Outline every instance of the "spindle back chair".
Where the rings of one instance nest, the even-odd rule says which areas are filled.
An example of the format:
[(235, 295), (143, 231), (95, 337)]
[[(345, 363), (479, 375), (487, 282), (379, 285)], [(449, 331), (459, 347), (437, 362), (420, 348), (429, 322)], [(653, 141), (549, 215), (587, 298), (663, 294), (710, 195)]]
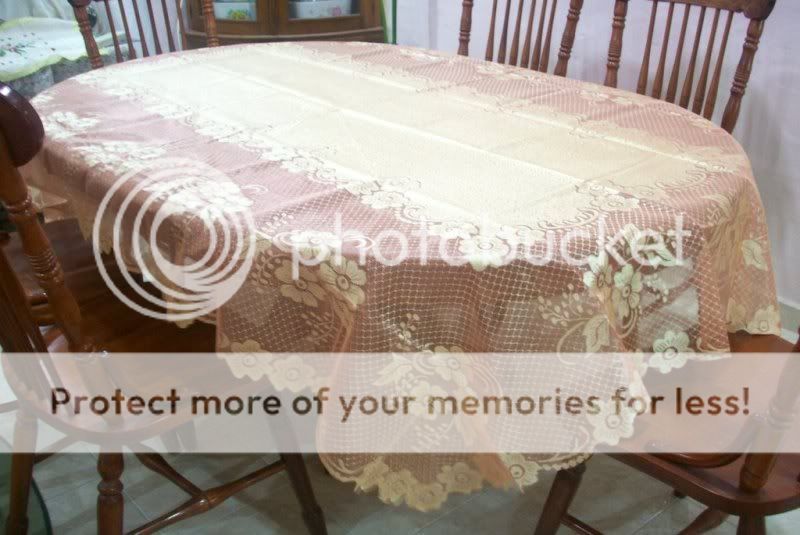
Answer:
[[(752, 335), (745, 333), (729, 334), (731, 351), (741, 353), (793, 353), (792, 357), (777, 361), (782, 367), (772, 366), (769, 373), (756, 379), (760, 387), (774, 386), (774, 393), (765, 414), (750, 419), (752, 426), (746, 435), (748, 453), (668, 454), (631, 453), (623, 452), (610, 454), (613, 458), (672, 487), (678, 497), (691, 497), (707, 507), (681, 534), (697, 534), (717, 528), (731, 514), (739, 517), (737, 535), (762, 535), (766, 533), (765, 517), (800, 508), (800, 455), (774, 452), (775, 446), (788, 429), (792, 428), (797, 415), (800, 392), (796, 387), (800, 380), (800, 340), (795, 344), (773, 335)], [(553, 535), (562, 524), (580, 533), (598, 535), (598, 531), (568, 513), (568, 509), (578, 490), (586, 467), (584, 463), (557, 473), (534, 535)]]
[[(502, 16), (502, 24), (499, 28), (500, 38), (495, 57), (495, 43), (498, 27), (498, 0), (492, 0), (485, 59), (532, 69), (541, 72), (547, 72), (550, 63), (551, 49), (558, 0), (505, 0), (505, 7)], [(569, 6), (554, 75), (566, 76), (569, 61), (584, 0), (569, 0)], [(468, 55), (473, 21), (474, 0), (463, 0), (458, 53), (462, 55)], [(513, 13), (513, 34), (509, 33)]]
[[(724, 60), (734, 18), (738, 13), (749, 20), (742, 52), (734, 77), (721, 125), (727, 132), (732, 132), (736, 125), (765, 22), (772, 11), (776, 0), (652, 0), (652, 5), (644, 51), (637, 84), (637, 93), (646, 94), (651, 77), (652, 48), (655, 39), (657, 15), (661, 4), (668, 4), (666, 18), (656, 70), (652, 80), (650, 95), (680, 105), (710, 120), (715, 110)], [(615, 0), (611, 39), (609, 45), (605, 86), (617, 87), (619, 71), (629, 0)], [(667, 65), (677, 3), (683, 5), (677, 42), (671, 69)], [(687, 44), (687, 30), (693, 13), (697, 13), (694, 35)], [(692, 47), (681, 85), (682, 61), (687, 45)], [(717, 36), (721, 33), (719, 47), (714, 61)], [(695, 84), (696, 69), (701, 65), (701, 69)], [(665, 79), (669, 68), (669, 79)]]
[[(19, 400), (14, 436), (9, 503), (5, 534), (21, 535), (27, 532), (27, 507), (34, 463), (48, 454), (35, 455), (38, 420), (44, 420), (67, 436), (51, 447), (55, 451), (74, 440), (92, 440), (99, 444), (139, 445), (149, 438), (162, 437), (165, 441), (193, 424), (190, 414), (164, 414), (141, 422), (123, 415), (110, 426), (90, 414), (72, 412), (65, 418), (50, 411), (47, 404), (53, 388), (62, 385), (73, 391), (108, 391), (134, 384), (152, 386), (157, 389), (182, 388), (181, 378), (190, 372), (183, 368), (167, 370), (135, 358), (112, 359), (113, 353), (141, 353), (214, 352), (215, 331), (213, 326), (197, 323), (183, 330), (167, 322), (140, 315), (108, 291), (81, 308), (80, 300), (66, 284), (61, 264), (39, 220), (27, 186), (18, 169), (33, 159), (44, 143), (44, 127), (34, 108), (16, 92), (0, 81), (0, 199), (18, 231), (23, 250), (36, 279), (47, 295), (57, 327), (42, 332), (32, 316), (19, 275), (6, 257), (5, 248), (0, 248), (0, 341), (6, 350), (27, 353), (21, 358), (4, 355), (2, 362), (4, 376)], [(160, 454), (145, 451), (135, 454), (145, 467), (163, 476), (189, 495), (184, 503), (136, 528), (135, 533), (152, 533), (181, 520), (206, 512), (235, 494), (285, 469), (300, 504), (307, 528), (313, 535), (326, 535), (325, 520), (315, 498), (301, 454), (292, 453), (232, 481), (210, 488), (200, 488), (178, 472)], [(102, 449), (97, 460), (98, 474), (97, 533), (118, 535), (123, 532), (124, 500), (122, 478), (124, 462), (122, 453), (116, 445), (114, 450)], [(225, 367), (202, 371), (232, 390), (253, 388), (256, 383), (242, 384)], [(101, 354), (108, 353), (93, 370), (77, 366), (64, 351)]]
[[(72, 6), (84, 41), (92, 69), (103, 67), (103, 61), (93, 34), (87, 9), (92, 3), (103, 4), (104, 11), (108, 19), (117, 63), (123, 62), (125, 58), (116, 27), (112, 5), (117, 4), (122, 23), (129, 59), (137, 59), (134, 34), (138, 35), (143, 57), (180, 50), (173, 33), (174, 28), (166, 0), (129, 0), (133, 17), (129, 16), (126, 0), (68, 0)], [(213, 0), (201, 0), (208, 46), (219, 46), (216, 24), (213, 8)], [(186, 32), (181, 0), (170, 0), (174, 2), (182, 49), (187, 49)], [(151, 32), (152, 42), (148, 44), (145, 27)], [(142, 2), (146, 4), (146, 20), (141, 7)], [(158, 24), (158, 11), (163, 19), (163, 25)], [(132, 22), (135, 22), (136, 34), (132, 33)], [(161, 35), (166, 35), (166, 42), (162, 43)]]

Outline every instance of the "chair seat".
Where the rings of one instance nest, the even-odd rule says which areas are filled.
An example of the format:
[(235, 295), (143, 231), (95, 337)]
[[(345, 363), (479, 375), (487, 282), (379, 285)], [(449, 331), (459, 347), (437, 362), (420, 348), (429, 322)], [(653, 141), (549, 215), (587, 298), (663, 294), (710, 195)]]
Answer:
[[(91, 243), (85, 240), (76, 220), (62, 220), (45, 224), (44, 229), (62, 266), (65, 276), (65, 283), (76, 295), (80, 304), (106, 293), (106, 285), (97, 268)], [(18, 234), (12, 233), (9, 242), (3, 246), (12, 268), (17, 274), (24, 290), (35, 321), (41, 325), (52, 324), (54, 320), (44, 291), (40, 288), (25, 256)], [(105, 263), (109, 275), (117, 281), (120, 275), (113, 258), (109, 257)]]
[[(708, 468), (677, 463), (673, 460), (655, 455), (620, 451), (612, 455), (618, 460), (653, 477), (710, 507), (730, 514), (764, 516), (782, 513), (800, 507), (800, 455), (788, 454), (778, 455), (775, 467), (764, 488), (756, 494), (739, 489), (740, 473), (744, 462), (745, 454), (723, 466)], [(792, 343), (777, 336), (769, 335), (756, 335), (741, 332), (728, 335), (733, 353), (790, 353), (793, 349)], [(661, 416), (657, 428), (652, 428), (653, 436), (649, 443), (662, 451), (673, 451), (665, 441), (689, 441), (691, 437), (679, 436), (683, 433), (693, 433), (692, 427), (683, 427), (678, 416)], [(783, 361), (766, 358), (761, 369), (754, 370), (751, 379), (758, 384), (765, 386), (774, 383), (776, 388)], [(714, 378), (721, 384), (736, 383), (737, 378), (721, 375)], [(721, 456), (708, 454), (694, 454), (692, 458), (709, 460)], [(663, 437), (663, 429), (671, 429), (669, 437)], [(756, 412), (765, 413), (767, 407), (756, 407)], [(687, 368), (684, 373), (692, 373)]]
[(773, 335), (754, 335), (742, 332), (729, 334), (729, 342), (731, 347), (731, 351), (735, 353), (787, 353), (793, 351), (793, 344), (783, 338)]

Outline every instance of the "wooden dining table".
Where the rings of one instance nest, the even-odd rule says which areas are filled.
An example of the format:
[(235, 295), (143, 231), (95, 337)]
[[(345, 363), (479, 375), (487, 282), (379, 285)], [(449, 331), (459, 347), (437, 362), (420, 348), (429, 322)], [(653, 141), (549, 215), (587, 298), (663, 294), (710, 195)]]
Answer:
[[(107, 251), (115, 247), (132, 269), (148, 270), (156, 253), (180, 265), (201, 258), (211, 240), (197, 229), (196, 214), (211, 205), (245, 213), (256, 234), (254, 253), (237, 291), (198, 318), (217, 324), (217, 350), (231, 354), (230, 369), (238, 377), (276, 376), (281, 387), (296, 391), (317, 384), (319, 377), (299, 360), (279, 357), (290, 352), (421, 352), (431, 355), (425, 369), (411, 367), (393, 379), (417, 386), (426, 381), (458, 382), (460, 377), (447, 358), (448, 352), (645, 352), (644, 366), (665, 373), (686, 363), (672, 356), (728, 351), (728, 333), (781, 334), (764, 212), (746, 153), (731, 135), (699, 116), (673, 104), (585, 82), (429, 50), (358, 42), (310, 42), (231, 46), (170, 54), (92, 71), (59, 84), (32, 100), (44, 121), (47, 138), (42, 154), (25, 170), (30, 182), (64, 203), (47, 207), (47, 214), (74, 217)], [(573, 465), (586, 455), (499, 454), (488, 464), (474, 457), (452, 454), (353, 454), (322, 455), (330, 474), (363, 490), (376, 490), (383, 501), (423, 510), (437, 509), (450, 494), (478, 491), (499, 468), (521, 487), (537, 482), (539, 471)], [(175, 215), (152, 235), (155, 207), (167, 205)], [(129, 200), (97, 214), (110, 191)], [(242, 352), (271, 352), (276, 359), (236, 359)], [(309, 262), (292, 267), (298, 247)], [(339, 259), (328, 255), (336, 245), (344, 251)]]

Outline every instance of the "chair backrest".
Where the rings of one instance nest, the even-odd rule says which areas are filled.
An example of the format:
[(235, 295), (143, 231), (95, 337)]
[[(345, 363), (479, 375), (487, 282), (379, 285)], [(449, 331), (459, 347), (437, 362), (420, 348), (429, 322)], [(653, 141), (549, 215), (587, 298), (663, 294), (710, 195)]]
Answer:
[[(23, 249), (39, 285), (46, 293), (57, 324), (66, 338), (71, 351), (88, 351), (89, 347), (81, 332), (81, 314), (75, 297), (65, 285), (63, 271), (50, 242), (39, 220), (27, 186), (17, 168), (29, 162), (41, 149), (44, 138), (44, 130), (40, 118), (30, 103), (8, 86), (0, 82), (0, 200), (5, 206), (11, 220), (17, 228)], [(12, 302), (16, 302), (21, 286), (16, 274), (11, 269), (7, 260), (0, 263), (0, 280), (3, 284), (3, 292), (9, 295)], [(12, 329), (24, 329), (31, 341), (36, 342), (38, 331), (34, 323), (20, 319)], [(21, 313), (18, 303), (16, 313)]]
[[(800, 382), (800, 338), (792, 349), (793, 357), (788, 359), (781, 372), (776, 391), (770, 402), (764, 424), (757, 434), (751, 446), (752, 453), (747, 454), (740, 472), (739, 488), (748, 492), (756, 493), (765, 486), (769, 479), (778, 458), (778, 454), (765, 452), (774, 451), (775, 447), (781, 440), (786, 431), (794, 425), (797, 416), (798, 404), (800, 397), (800, 391), (797, 386)], [(800, 483), (800, 474), (798, 474), (798, 483)]]
[[(137, 58), (134, 35), (138, 35), (143, 57), (178, 51), (173, 33), (173, 25), (168, 7), (167, 0), (130, 0), (133, 20), (129, 15), (125, 0), (74, 0), (68, 0), (72, 6), (83, 37), (92, 68), (99, 68), (104, 65), (93, 34), (87, 9), (91, 3), (103, 4), (108, 20), (114, 46), (117, 63), (125, 60), (115, 23), (112, 2), (117, 4), (123, 27), (129, 59)], [(213, 0), (201, 0), (208, 46), (219, 46), (219, 42), (213, 10)], [(171, 0), (175, 4), (177, 21), (179, 26), (182, 49), (187, 49), (185, 24), (180, 0)], [(152, 42), (148, 43), (145, 32), (145, 26), (151, 31)], [(157, 11), (160, 11), (163, 26), (159, 28)], [(135, 21), (136, 34), (132, 33), (132, 21)], [(144, 13), (141, 4), (146, 4), (146, 19)], [(160, 35), (166, 36), (166, 43), (162, 43)], [(165, 32), (160, 34), (160, 29)]]
[(4, 352), (21, 352), (28, 353), (47, 350), (45, 344), (29, 310), (23, 289), (18, 280), (13, 274), (13, 270), (4, 252), (4, 248), (0, 245), (0, 346)]
[[(734, 16), (739, 13), (749, 20), (741, 57), (733, 79), (729, 100), (720, 126), (729, 132), (734, 130), (766, 19), (770, 14), (777, 0), (650, 0), (652, 5), (645, 47), (637, 85), (637, 93), (646, 94), (650, 78), (651, 65), (656, 63), (651, 57), (658, 11), (660, 4), (666, 4), (667, 13), (660, 51), (650, 93), (653, 97), (679, 103), (683, 107), (703, 116), (710, 119), (714, 113), (724, 58)], [(615, 0), (611, 40), (609, 45), (605, 85), (616, 88), (629, 0)], [(668, 80), (664, 80), (668, 67), (668, 53), (676, 8), (676, 4), (683, 4), (678, 38)], [(685, 68), (684, 81), (679, 91), (683, 55), (687, 46), (691, 46), (690, 58)], [(696, 28), (693, 35), (687, 43), (687, 30), (692, 13), (697, 13)], [(712, 72), (712, 62), (721, 20), (723, 25), (718, 51)], [(701, 61), (702, 66), (695, 85), (695, 71)], [(707, 38), (703, 38), (704, 29), (710, 25)]]
[[(489, 30), (485, 55), (486, 60), (529, 68), (542, 72), (547, 72), (550, 61), (552, 37), (558, 4), (558, 0), (507, 0), (502, 15), (502, 25), (498, 28), (498, 0), (482, 0), (492, 2), (489, 24)], [(580, 15), (584, 0), (569, 0), (566, 23), (558, 54), (558, 60), (554, 74), (562, 76), (566, 75)], [(459, 42), (459, 54), (468, 56), (470, 39), (472, 29), (474, 0), (463, 0)], [(495, 42), (498, 29), (500, 37), (495, 58)], [(509, 35), (509, 29), (513, 14), (513, 33)]]

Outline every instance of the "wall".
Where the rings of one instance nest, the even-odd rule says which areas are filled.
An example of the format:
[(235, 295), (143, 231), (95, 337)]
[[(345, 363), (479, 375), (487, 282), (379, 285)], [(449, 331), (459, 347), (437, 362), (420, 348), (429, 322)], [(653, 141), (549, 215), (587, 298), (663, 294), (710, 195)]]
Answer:
[[(794, 38), (800, 16), (800, 2), (793, 0), (778, 0), (776, 8), (767, 23), (735, 134), (749, 155), (767, 213), (779, 295), (783, 303), (796, 311), (800, 308), (800, 250), (797, 244), (800, 231), (800, 77), (800, 40)], [(398, 0), (398, 43), (456, 52), (461, 9), (461, 0)], [(569, 77), (602, 83), (605, 72), (605, 62), (611, 28), (612, 0), (586, 0), (569, 69)], [(644, 0), (631, 0), (624, 46), (619, 87), (635, 88), (652, 4)], [(474, 0), (473, 27), (470, 55), (482, 58), (486, 41), (491, 0)], [(741, 52), (746, 21), (737, 21), (733, 26), (725, 60), (721, 87), (728, 88)], [(658, 57), (666, 10), (661, 8), (652, 58)], [(558, 20), (562, 21), (553, 32), (560, 39), (568, 1), (559, 2)], [(673, 20), (673, 43), (677, 40), (683, 8), (679, 7)], [(715, 121), (719, 122), (727, 97), (727, 88), (718, 100)], [(512, 10), (511, 27), (516, 13)]]

